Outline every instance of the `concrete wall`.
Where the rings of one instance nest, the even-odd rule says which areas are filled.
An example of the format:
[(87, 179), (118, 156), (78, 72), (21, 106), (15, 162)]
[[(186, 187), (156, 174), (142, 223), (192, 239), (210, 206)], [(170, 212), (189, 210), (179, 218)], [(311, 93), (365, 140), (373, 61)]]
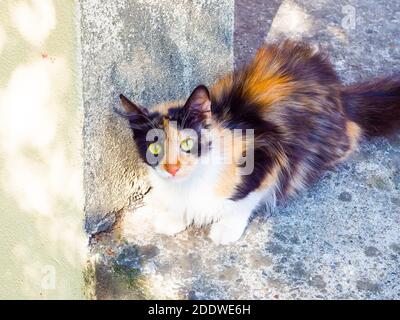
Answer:
[(84, 257), (85, 237), (83, 230), (83, 213), (81, 147), (81, 102), (80, 84), (77, 60), (78, 30), (75, 26), (76, 6), (75, 1), (52, 1), (48, 0), (22, 1), (0, 1), (0, 217), (0, 299), (83, 298), (83, 286), (82, 261)]

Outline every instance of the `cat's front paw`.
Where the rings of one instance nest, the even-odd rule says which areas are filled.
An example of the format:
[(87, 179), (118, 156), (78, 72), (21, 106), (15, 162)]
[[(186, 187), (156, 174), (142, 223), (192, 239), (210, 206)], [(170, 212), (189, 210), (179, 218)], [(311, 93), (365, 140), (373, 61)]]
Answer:
[(211, 226), (211, 229), (209, 234), (209, 238), (216, 244), (220, 244), (224, 245), (232, 243), (240, 239), (244, 232), (245, 228), (242, 226), (229, 225), (225, 224), (222, 222), (217, 222)]
[(147, 206), (142, 206), (135, 209), (134, 211), (126, 212), (123, 220), (121, 226), (121, 234), (123, 238), (128, 239), (134, 239), (138, 237), (143, 238), (154, 232), (154, 221), (156, 216), (154, 211), (151, 207)]
[(183, 222), (183, 218), (181, 222), (181, 220), (176, 218), (170, 218), (169, 220), (167, 216), (166, 218), (162, 217), (164, 218), (159, 218), (154, 221), (154, 229), (156, 233), (162, 234), (170, 236), (174, 235), (186, 229), (186, 224)]
[(161, 210), (148, 205), (146, 206), (141, 206), (134, 211), (127, 214), (123, 222), (122, 229), (122, 236), (127, 239), (138, 237), (145, 237), (152, 233), (164, 234), (170, 236), (178, 233), (186, 229), (186, 225), (182, 217), (172, 214), (168, 211)]

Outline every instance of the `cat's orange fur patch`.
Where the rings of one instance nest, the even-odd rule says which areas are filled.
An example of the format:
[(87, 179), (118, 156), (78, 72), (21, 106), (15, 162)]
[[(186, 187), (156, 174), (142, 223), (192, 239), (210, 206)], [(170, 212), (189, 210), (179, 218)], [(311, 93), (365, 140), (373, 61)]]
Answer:
[[(279, 70), (284, 62), (281, 60), (269, 50), (262, 48), (257, 52), (256, 56), (246, 72), (240, 72), (234, 75), (243, 80), (243, 92), (249, 101), (259, 104), (262, 110), (265, 112), (270, 105), (283, 99), (289, 96), (294, 89), (294, 83), (292, 77), (280, 73)], [(233, 75), (229, 74), (218, 81), (211, 89), (211, 93), (218, 101), (218, 98), (223, 96), (231, 90), (234, 82)]]
[[(232, 195), (236, 186), (240, 184), (241, 181), (240, 168), (238, 168), (238, 163), (243, 151), (246, 150), (246, 141), (240, 136), (231, 135), (228, 144), (224, 142), (228, 141), (223, 138), (219, 141), (223, 144), (224, 155), (227, 159), (228, 154), (230, 157), (230, 163), (226, 163), (220, 174), (219, 181), (215, 188), (216, 195), (228, 198)], [(219, 128), (219, 133), (221, 137), (228, 132), (233, 133), (230, 131), (225, 129)]]
[(346, 133), (348, 137), (349, 141), (349, 148), (342, 157), (335, 161), (334, 165), (343, 161), (349, 157), (351, 153), (353, 153), (356, 148), (361, 137), (362, 131), (359, 125), (352, 121), (347, 121), (346, 124)]
[(354, 150), (355, 146), (356, 147), (361, 136), (361, 129), (359, 125), (352, 121), (347, 121), (346, 126), (346, 128), (347, 134), (350, 140), (351, 149)]
[(283, 62), (276, 56), (272, 50), (268, 50), (265, 48), (261, 48), (257, 53), (249, 68), (249, 76), (247, 76), (244, 85), (244, 93), (248, 96), (249, 100), (258, 103), (264, 107), (268, 107), (272, 104), (285, 98), (293, 91), (293, 82), (291, 76), (282, 74), (279, 71)]
[(279, 101), (285, 98), (292, 92), (293, 88), (290, 81), (291, 78), (287, 76), (275, 76), (259, 79), (251, 83), (247, 84), (246, 89), (245, 89), (249, 99), (250, 100), (260, 104), (263, 107), (268, 107), (274, 103)]
[(227, 93), (231, 90), (233, 83), (233, 76), (232, 74), (228, 74), (228, 75), (218, 80), (212, 87), (210, 91), (211, 91), (211, 95), (215, 97), (220, 97)]
[(346, 123), (346, 132), (349, 142), (349, 149), (339, 158), (332, 163), (330, 164), (333, 166), (345, 160), (354, 152), (357, 147), (362, 134), (362, 132), (361, 127), (354, 122), (349, 120)]
[(241, 180), (240, 177), (236, 163), (231, 163), (233, 164), (226, 164), (222, 171), (220, 173), (219, 181), (217, 184), (215, 188), (215, 194), (218, 196), (225, 197), (223, 198), (228, 198), (233, 195), (234, 189), (238, 184), (239, 184)]

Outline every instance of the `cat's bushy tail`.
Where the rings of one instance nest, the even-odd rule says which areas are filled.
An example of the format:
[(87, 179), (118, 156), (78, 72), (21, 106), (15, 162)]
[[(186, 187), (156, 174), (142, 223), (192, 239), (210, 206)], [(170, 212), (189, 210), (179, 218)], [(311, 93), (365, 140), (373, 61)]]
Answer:
[(400, 75), (390, 77), (377, 79), (370, 81), (343, 87), (343, 99), (346, 112), (349, 118), (360, 126), (365, 136), (388, 136), (400, 129)]

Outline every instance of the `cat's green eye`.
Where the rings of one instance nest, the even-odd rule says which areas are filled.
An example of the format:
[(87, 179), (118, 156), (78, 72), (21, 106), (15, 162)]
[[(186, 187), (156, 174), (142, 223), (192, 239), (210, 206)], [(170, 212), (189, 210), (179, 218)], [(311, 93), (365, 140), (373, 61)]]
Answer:
[(151, 143), (148, 147), (148, 149), (152, 154), (157, 156), (158, 155), (161, 153), (162, 147), (160, 143), (158, 142), (153, 142), (155, 143)]
[(193, 148), (194, 144), (194, 143), (193, 139), (189, 138), (188, 138), (184, 140), (183, 140), (180, 145), (180, 147), (183, 151), (188, 152)]

